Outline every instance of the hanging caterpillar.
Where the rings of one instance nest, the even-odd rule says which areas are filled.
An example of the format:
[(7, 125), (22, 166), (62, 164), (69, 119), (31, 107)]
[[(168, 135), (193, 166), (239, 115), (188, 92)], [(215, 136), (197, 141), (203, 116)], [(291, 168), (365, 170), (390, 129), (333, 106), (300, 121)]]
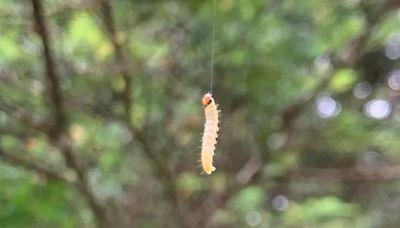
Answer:
[(219, 127), (218, 128), (219, 118), (219, 110), (217, 109), (217, 105), (214, 100), (211, 93), (206, 93), (202, 100), (202, 104), (206, 107), (204, 108), (206, 121), (204, 127), (204, 131), (202, 139), (201, 158), (201, 162), (203, 170), (206, 174), (210, 174), (217, 169), (213, 165), (213, 159), (215, 148), (217, 142)]

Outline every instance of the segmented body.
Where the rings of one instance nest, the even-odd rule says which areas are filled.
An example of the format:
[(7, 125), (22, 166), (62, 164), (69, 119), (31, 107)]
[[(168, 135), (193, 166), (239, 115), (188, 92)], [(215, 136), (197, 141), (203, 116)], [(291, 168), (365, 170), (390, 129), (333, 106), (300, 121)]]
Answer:
[(213, 162), (214, 152), (216, 147), (215, 146), (217, 142), (219, 127), (218, 128), (219, 120), (219, 112), (220, 112), (217, 108), (218, 105), (215, 103), (214, 99), (210, 93), (207, 93), (203, 98), (203, 102), (206, 121), (205, 121), (203, 137), (202, 137), (201, 160), (202, 165), (203, 169), (206, 174), (210, 174), (217, 169), (213, 166)]

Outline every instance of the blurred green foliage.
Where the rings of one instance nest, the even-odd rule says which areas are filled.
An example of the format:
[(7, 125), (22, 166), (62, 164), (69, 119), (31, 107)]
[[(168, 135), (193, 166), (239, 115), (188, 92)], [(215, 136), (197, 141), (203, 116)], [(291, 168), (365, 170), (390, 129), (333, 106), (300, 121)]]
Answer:
[[(50, 45), (68, 122), (63, 133), (88, 178), (83, 180), (106, 213), (111, 227), (397, 227), (400, 223), (400, 195), (397, 182), (400, 176), (399, 103), (400, 74), (396, 77), (395, 72), (400, 66), (400, 4), (395, 0), (376, 1), (372, 0), (305, 1), (285, 0), (216, 0), (215, 75), (213, 93), (222, 113), (220, 134), (215, 157), (216, 172), (210, 176), (202, 174), (199, 164), (200, 140), (204, 118), (200, 100), (209, 87), (212, 20), (212, 1), (180, 0), (114, 0), (109, 3), (110, 15), (103, 9), (104, 0), (42, 0), (44, 16), (50, 39)], [(54, 140), (47, 129), (54, 124), (52, 96), (44, 65), (43, 46), (32, 12), (30, 2), (0, 0), (0, 197), (0, 227), (10, 228), (29, 227), (102, 227), (102, 221), (80, 185), (79, 173), (68, 165), (62, 140)], [(1, 156), (3, 152), (53, 171), (62, 176), (65, 182), (53, 180), (37, 170)]]

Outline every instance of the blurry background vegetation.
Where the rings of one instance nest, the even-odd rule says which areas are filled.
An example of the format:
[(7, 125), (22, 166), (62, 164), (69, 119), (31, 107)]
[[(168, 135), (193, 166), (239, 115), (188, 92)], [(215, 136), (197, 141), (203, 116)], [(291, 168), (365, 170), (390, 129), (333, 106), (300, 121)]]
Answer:
[(400, 0), (343, 0), (331, 1), (309, 0), (217, 0), (215, 71), (214, 95), (222, 110), (221, 129), (215, 160), (217, 171), (209, 176), (202, 174), (198, 163), (200, 141), (204, 120), (200, 99), (209, 88), (212, 17), (212, 0), (28, 0), (24, 1), (0, 0), (0, 227), (313, 227), (398, 227), (400, 223), (400, 99)]

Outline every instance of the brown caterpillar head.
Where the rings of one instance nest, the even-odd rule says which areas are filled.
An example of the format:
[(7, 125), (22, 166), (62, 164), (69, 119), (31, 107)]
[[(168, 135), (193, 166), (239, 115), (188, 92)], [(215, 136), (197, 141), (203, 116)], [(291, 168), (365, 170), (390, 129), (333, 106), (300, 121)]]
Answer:
[(211, 93), (206, 93), (202, 99), (202, 104), (205, 106), (209, 105), (212, 101), (213, 100), (212, 95)]

